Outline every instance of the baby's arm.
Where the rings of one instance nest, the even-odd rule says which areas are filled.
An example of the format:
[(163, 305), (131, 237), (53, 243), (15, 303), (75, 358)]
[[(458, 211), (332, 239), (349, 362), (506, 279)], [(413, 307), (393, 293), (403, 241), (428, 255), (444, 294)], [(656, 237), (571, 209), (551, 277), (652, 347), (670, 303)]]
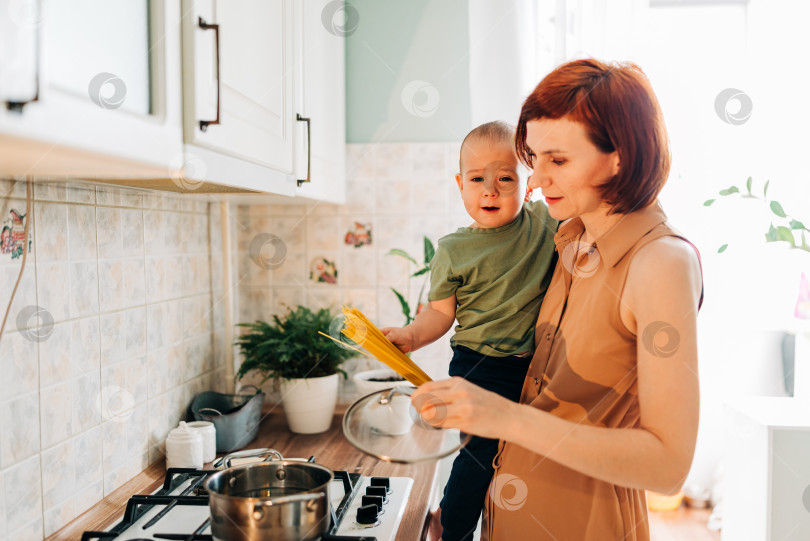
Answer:
[(456, 297), (452, 296), (441, 300), (430, 301), (426, 307), (422, 309), (412, 323), (404, 327), (388, 327), (381, 329), (384, 335), (402, 351), (406, 353), (416, 350), (440, 338), (451, 328), (455, 319)]

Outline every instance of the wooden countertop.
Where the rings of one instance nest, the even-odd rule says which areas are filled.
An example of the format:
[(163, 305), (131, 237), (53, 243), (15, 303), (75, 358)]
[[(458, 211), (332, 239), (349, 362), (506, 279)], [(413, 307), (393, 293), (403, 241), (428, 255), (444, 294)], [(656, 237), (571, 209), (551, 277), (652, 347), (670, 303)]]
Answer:
[[(438, 461), (419, 464), (406, 465), (386, 463), (356, 450), (343, 436), (341, 428), (342, 413), (336, 414), (329, 431), (320, 434), (308, 435), (293, 434), (288, 429), (283, 412), (275, 412), (263, 418), (258, 435), (246, 448), (258, 448), (269, 447), (277, 450), (287, 457), (307, 457), (314, 455), (318, 463), (335, 470), (343, 470), (360, 473), (367, 476), (388, 476), (411, 477), (414, 481), (408, 504), (397, 534), (396, 541), (413, 541), (423, 539), (425, 521), (438, 479)], [(47, 541), (75, 541), (86, 530), (105, 530), (117, 523), (123, 515), (128, 499), (134, 494), (148, 494), (156, 490), (164, 482), (165, 464), (162, 460), (151, 465), (140, 474), (117, 489), (107, 497), (48, 538)]]

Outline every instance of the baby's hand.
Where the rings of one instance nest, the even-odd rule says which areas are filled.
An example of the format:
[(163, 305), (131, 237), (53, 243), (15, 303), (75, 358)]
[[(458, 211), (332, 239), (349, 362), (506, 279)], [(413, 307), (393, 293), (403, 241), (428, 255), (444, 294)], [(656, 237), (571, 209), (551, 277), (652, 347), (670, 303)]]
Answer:
[(414, 338), (412, 330), (407, 327), (387, 327), (380, 330), (386, 337), (389, 340), (395, 345), (404, 353), (408, 353), (414, 350)]

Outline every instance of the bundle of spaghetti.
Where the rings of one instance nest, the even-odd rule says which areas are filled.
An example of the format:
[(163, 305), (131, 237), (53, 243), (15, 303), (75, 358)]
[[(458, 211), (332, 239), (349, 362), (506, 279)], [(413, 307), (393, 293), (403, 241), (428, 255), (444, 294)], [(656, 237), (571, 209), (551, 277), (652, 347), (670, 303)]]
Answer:
[(410, 382), (417, 386), (432, 380), (429, 376), (391, 342), (385, 336), (368, 318), (358, 310), (350, 307), (343, 307), (343, 312), (345, 316), (345, 326), (340, 332), (345, 336), (366, 350), (377, 359), (391, 368)]

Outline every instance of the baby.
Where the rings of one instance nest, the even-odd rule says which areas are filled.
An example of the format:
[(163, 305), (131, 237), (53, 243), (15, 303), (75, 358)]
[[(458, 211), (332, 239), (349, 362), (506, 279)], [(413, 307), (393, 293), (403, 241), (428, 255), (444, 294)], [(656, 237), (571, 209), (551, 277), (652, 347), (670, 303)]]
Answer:
[[(431, 283), (427, 306), (408, 326), (383, 328), (383, 333), (404, 352), (413, 351), (440, 338), (458, 321), (451, 343), (454, 352), (449, 369), (449, 376), (460, 376), (482, 387), (515, 401), (519, 399), (534, 349), (534, 329), (541, 304), (554, 269), (556, 220), (551, 219), (543, 202), (530, 202), (531, 191), (519, 177), (513, 127), (503, 122), (490, 122), (473, 129), (461, 143), (460, 172), (455, 177), (465, 208), (473, 223), (439, 239), (437, 250), (431, 264)], [(493, 473), (492, 462), (498, 447), (498, 440), (474, 437), (454, 460), (439, 511), (443, 541), (472, 539)]]

